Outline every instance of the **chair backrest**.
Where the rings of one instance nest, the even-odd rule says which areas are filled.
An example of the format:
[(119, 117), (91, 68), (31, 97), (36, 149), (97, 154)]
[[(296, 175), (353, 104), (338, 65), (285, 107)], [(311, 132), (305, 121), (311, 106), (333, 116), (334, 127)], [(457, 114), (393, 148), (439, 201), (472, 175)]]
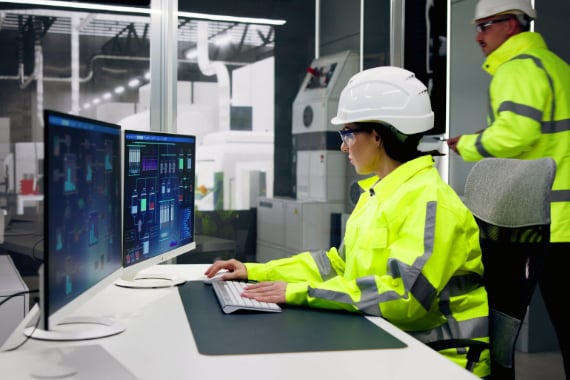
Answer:
[(550, 224), (550, 194), (555, 173), (556, 167), (554, 160), (547, 158), (532, 160), (524, 160), (500, 158), (487, 158), (476, 163), (471, 170), (466, 181), (464, 197), (466, 204), (477, 218), (493, 225), (510, 228)]
[(487, 158), (475, 163), (466, 180), (464, 200), (474, 215), (480, 228), (480, 240), (485, 270), (484, 283), (488, 293), (490, 312), (491, 371), (493, 379), (514, 379), (514, 355), (517, 337), (537, 282), (544, 250), (549, 242), (550, 233), (550, 195), (556, 169), (554, 160), (547, 158), (532, 160), (524, 160), (500, 158)]

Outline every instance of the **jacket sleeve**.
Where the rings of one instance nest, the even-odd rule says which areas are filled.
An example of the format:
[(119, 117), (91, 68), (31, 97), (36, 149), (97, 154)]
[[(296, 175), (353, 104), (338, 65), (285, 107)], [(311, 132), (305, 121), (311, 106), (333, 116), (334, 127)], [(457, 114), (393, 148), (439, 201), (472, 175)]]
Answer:
[(302, 252), (294, 256), (281, 259), (272, 260), (266, 263), (245, 263), (248, 273), (248, 279), (254, 281), (284, 281), (288, 282), (286, 297), (287, 303), (300, 305), (307, 304), (306, 300), (308, 288), (311, 284), (313, 286), (335, 276), (342, 276), (345, 268), (345, 262), (334, 246), (327, 251)]
[[(477, 254), (478, 236), (475, 228), (467, 234), (461, 227), (463, 221), (457, 221), (457, 215), (444, 208), (438, 216), (443, 221), (428, 235), (437, 234), (442, 237), (435, 246), (425, 249), (426, 237), (422, 230), (424, 226), (406, 222), (406, 216), (425, 221), (425, 210), (416, 210), (420, 215), (406, 215), (393, 226), (399, 235), (407, 238), (388, 239), (388, 233), (382, 234), (377, 228), (370, 236), (370, 240), (358, 238), (354, 250), (368, 250), (370, 261), (361, 263), (360, 274), (355, 277), (343, 276), (344, 263), (336, 249), (320, 252), (306, 252), (290, 258), (277, 260), (264, 264), (247, 264), (248, 274), (252, 280), (283, 280), (289, 282), (286, 292), (287, 303), (295, 305), (308, 305), (321, 308), (357, 311), (372, 315), (382, 316), (406, 329), (431, 328), (435, 321), (424, 318), (436, 304), (437, 296), (448, 283), (453, 274), (468, 260), (468, 255)], [(482, 271), (479, 260), (474, 259), (475, 271)], [(329, 267), (329, 271), (321, 269)]]
[(485, 157), (516, 158), (531, 150), (541, 137), (541, 130), (542, 110), (548, 106), (543, 103), (551, 98), (550, 89), (544, 77), (536, 75), (537, 71), (529, 60), (516, 60), (503, 64), (493, 78), (489, 87), (490, 106), (492, 114), (488, 115), (488, 127), (479, 134), (473, 134), (463, 135), (458, 142), (458, 149), (463, 159), (469, 162), (478, 161)]

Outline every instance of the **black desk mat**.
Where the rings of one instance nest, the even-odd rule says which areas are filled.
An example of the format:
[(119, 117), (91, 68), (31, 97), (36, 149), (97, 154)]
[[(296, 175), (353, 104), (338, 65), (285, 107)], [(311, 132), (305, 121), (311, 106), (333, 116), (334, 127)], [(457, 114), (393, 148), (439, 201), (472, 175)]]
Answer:
[(360, 315), (353, 313), (285, 306), (281, 313), (238, 311), (228, 315), (222, 312), (212, 287), (199, 281), (190, 281), (179, 287), (180, 296), (199, 352), (206, 355), (279, 353), (296, 352), (403, 348), (407, 345)]

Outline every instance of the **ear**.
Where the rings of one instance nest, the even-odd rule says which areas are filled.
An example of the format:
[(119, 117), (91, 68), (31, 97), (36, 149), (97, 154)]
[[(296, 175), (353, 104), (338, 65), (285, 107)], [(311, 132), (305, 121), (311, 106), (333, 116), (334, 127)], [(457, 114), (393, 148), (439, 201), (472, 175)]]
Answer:
[(376, 142), (377, 140), (377, 146), (380, 148), (383, 144), (383, 140), (379, 137), (381, 136), (376, 135), (375, 138)]
[(518, 21), (517, 21), (516, 17), (513, 17), (506, 21), (506, 23), (508, 27), (507, 33), (509, 37), (516, 34), (520, 33), (522, 31)]

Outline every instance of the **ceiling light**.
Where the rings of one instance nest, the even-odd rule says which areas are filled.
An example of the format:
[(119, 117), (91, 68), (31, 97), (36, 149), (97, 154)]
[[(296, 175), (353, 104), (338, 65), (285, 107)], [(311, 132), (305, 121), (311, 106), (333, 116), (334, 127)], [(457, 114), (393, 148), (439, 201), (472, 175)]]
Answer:
[(150, 14), (151, 9), (147, 8), (134, 7), (130, 6), (125, 6), (107, 5), (66, 1), (50, 0), (18, 0), (12, 1), (4, 0), (0, 0), (0, 3), (9, 3), (31, 5), (35, 5), (67, 8), (89, 10), (97, 10), (118, 12), (133, 13)]
[(195, 19), (199, 19), (215, 21), (225, 21), (243, 23), (257, 24), (274, 25), (284, 25), (287, 20), (259, 18), (241, 17), (221, 15), (217, 15), (200, 13), (188, 12), (178, 12), (179, 17), (183, 17)]
[[(66, 1), (52, 0), (0, 0), (0, 3), (4, 3), (23, 4), (27, 6), (34, 5), (57, 7), (72, 9), (95, 10), (129, 13), (149, 14), (157, 11), (151, 8), (145, 8), (129, 6), (120, 6)], [(190, 12), (178, 12), (178, 16), (187, 18), (216, 21), (223, 21), (243, 23), (271, 25), (284, 25), (287, 20), (261, 18), (241, 17)]]

